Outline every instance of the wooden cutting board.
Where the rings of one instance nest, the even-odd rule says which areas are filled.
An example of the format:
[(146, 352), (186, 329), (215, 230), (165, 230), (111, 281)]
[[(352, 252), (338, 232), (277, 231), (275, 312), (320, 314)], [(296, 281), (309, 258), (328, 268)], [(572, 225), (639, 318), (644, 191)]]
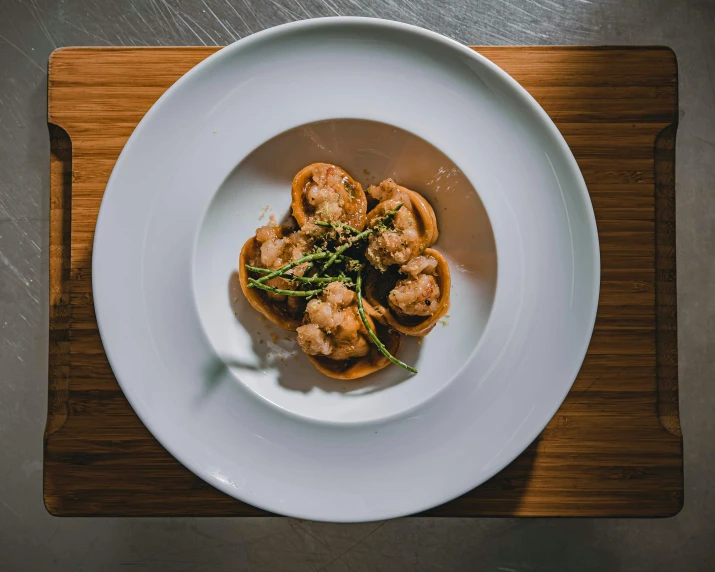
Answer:
[[(678, 117), (677, 66), (673, 52), (666, 48), (524, 47), (475, 47), (519, 81), (547, 111), (567, 140), (583, 172), (595, 210), (600, 240), (602, 280), (597, 322), (587, 357), (568, 398), (539, 438), (514, 463), (481, 487), (426, 514), (444, 516), (666, 516), (676, 514), (683, 505), (682, 439), (678, 417), (674, 170), (674, 140)], [(54, 51), (49, 62), (48, 107), (51, 141), (50, 315), (49, 404), (44, 446), (44, 500), (53, 515), (259, 515), (267, 513), (221, 494), (188, 471), (158, 444), (131, 409), (109, 367), (98, 332), (92, 300), (91, 267), (93, 233), (102, 195), (118, 154), (142, 116), (175, 80), (218, 48), (73, 48)]]

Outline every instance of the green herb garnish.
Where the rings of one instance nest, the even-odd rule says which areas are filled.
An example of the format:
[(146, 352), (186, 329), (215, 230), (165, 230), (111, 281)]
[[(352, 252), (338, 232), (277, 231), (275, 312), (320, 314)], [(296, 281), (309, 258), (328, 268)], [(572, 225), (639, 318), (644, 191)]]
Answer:
[(318, 250), (314, 253), (307, 255), (287, 264), (276, 270), (270, 272), (254, 282), (263, 283), (286, 272), (291, 269), (303, 263), (321, 259), (328, 257), (330, 253)]
[(366, 315), (364, 308), (361, 289), (362, 287), (362, 279), (361, 270), (358, 269), (356, 283), (356, 291), (359, 315), (371, 339), (381, 353), (393, 363), (413, 373), (419, 373), (416, 369), (406, 364), (392, 355), (387, 349), (385, 345), (381, 342), (371, 327)]
[(313, 296), (322, 292), (322, 289), (302, 291), (298, 290), (289, 290), (281, 289), (269, 286), (249, 277), (249, 285), (263, 290), (286, 296), (307, 297)]
[[(318, 226), (334, 228), (339, 233), (333, 233), (333, 238), (325, 237), (325, 247), (315, 247), (315, 251), (273, 270), (245, 264), (245, 268), (252, 273), (263, 275), (259, 278), (248, 278), (248, 287), (255, 288), (285, 296), (303, 297), (309, 300), (322, 293), (327, 285), (333, 282), (342, 282), (356, 290), (358, 314), (371, 340), (382, 354), (395, 364), (413, 373), (417, 373), (417, 370), (394, 357), (380, 340), (367, 318), (364, 307), (362, 293), (362, 262), (345, 254), (347, 250), (373, 233), (386, 230), (403, 204), (399, 203), (396, 207), (387, 213), (370, 228), (361, 232), (347, 224), (331, 221), (315, 221)], [(304, 264), (310, 269), (317, 261), (327, 259), (321, 268), (312, 276), (299, 276), (289, 273), (291, 269)], [(277, 277), (299, 284), (296, 290), (283, 289), (267, 285), (266, 282)], [(338, 237), (341, 230), (345, 230), (351, 233), (346, 242), (330, 253), (327, 249), (327, 244)], [(337, 264), (338, 271), (329, 276), (325, 275), (326, 270)], [(305, 285), (313, 285), (318, 287), (308, 290), (299, 290)], [(345, 187), (348, 190), (349, 181)], [(357, 276), (354, 280), (351, 276)]]

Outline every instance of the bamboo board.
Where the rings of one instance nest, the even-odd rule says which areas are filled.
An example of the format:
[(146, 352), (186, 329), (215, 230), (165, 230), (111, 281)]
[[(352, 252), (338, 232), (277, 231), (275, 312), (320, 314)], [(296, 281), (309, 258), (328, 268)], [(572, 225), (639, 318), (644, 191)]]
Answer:
[[(540, 437), (510, 466), (476, 490), (425, 514), (441, 516), (668, 516), (679, 512), (683, 502), (683, 459), (678, 407), (675, 235), (674, 144), (678, 110), (677, 62), (668, 48), (520, 47), (474, 48), (507, 71), (539, 101), (566, 138), (584, 175), (596, 213), (601, 252), (601, 292), (595, 331), (585, 362), (568, 398)], [(50, 315), (49, 402), (44, 451), (44, 500), (49, 511), (56, 515), (226, 515), (245, 516), (267, 514), (220, 493), (185, 469), (158, 444), (131, 409), (111, 371), (98, 334), (91, 289), (91, 259), (94, 228), (102, 195), (118, 154), (144, 113), (175, 80), (218, 48), (71, 48), (54, 51), (49, 63), (48, 106), (51, 146)]]

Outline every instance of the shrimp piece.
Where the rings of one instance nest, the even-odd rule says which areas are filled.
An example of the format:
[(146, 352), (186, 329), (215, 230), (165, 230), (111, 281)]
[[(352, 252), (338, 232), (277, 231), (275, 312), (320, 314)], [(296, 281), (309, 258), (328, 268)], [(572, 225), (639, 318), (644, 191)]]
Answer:
[(440, 294), (440, 289), (434, 274), (437, 267), (437, 260), (431, 256), (419, 256), (414, 258), (400, 268), (400, 272), (408, 275), (406, 278), (399, 280), (389, 294), (388, 299), (389, 306), (394, 310), (405, 315), (416, 316), (433, 316), (437, 310)]
[(343, 360), (367, 355), (370, 349), (366, 337), (366, 332), (358, 314), (356, 295), (341, 282), (331, 282), (318, 298), (311, 299), (307, 306), (304, 325), (298, 327), (298, 344), (309, 355), (323, 356), (335, 360)]
[(321, 220), (338, 221), (343, 215), (343, 208), (345, 204), (345, 187), (344, 178), (334, 166), (326, 164), (321, 164), (314, 169), (312, 179), (305, 192), (305, 197), (308, 203), (312, 206), (317, 217)]
[[(252, 261), (253, 266), (275, 270), (302, 257), (312, 250), (315, 238), (312, 227), (305, 230), (292, 231), (292, 229), (275, 225), (267, 225), (257, 229), (255, 239), (259, 246), (259, 256)], [(290, 311), (297, 311), (303, 302), (295, 297), (289, 297), (284, 295), (266, 291), (261, 293), (271, 300), (286, 303)], [(283, 290), (296, 290), (296, 283), (287, 278), (277, 277), (267, 280), (266, 285)], [(297, 276), (303, 276), (310, 267), (307, 262), (291, 269), (288, 273)]]
[[(387, 179), (378, 186), (369, 187), (368, 192), (372, 198), (380, 201), (369, 220), (368, 227), (378, 229), (370, 235), (366, 252), (366, 257), (371, 264), (383, 272), (391, 265), (402, 265), (411, 259), (419, 248), (421, 238), (412, 208), (410, 197), (396, 185), (392, 179)], [(403, 204), (393, 218), (391, 225), (387, 228), (379, 228), (379, 224), (385, 214), (395, 209), (399, 204)]]

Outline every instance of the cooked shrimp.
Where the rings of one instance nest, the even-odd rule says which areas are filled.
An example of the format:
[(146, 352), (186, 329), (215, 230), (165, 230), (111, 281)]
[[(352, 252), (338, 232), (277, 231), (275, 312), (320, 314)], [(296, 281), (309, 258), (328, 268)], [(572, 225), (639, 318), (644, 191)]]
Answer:
[(397, 184), (391, 179), (389, 178), (384, 180), (378, 185), (371, 185), (368, 189), (368, 193), (371, 197), (379, 202), (383, 202), (392, 199), (396, 199), (404, 204), (410, 211), (412, 207), (408, 194), (401, 190)]
[[(256, 234), (256, 242), (260, 245), (258, 258), (253, 260), (251, 264), (264, 268), (274, 270), (302, 257), (312, 249), (315, 237), (314, 232), (315, 224), (294, 232), (290, 228), (273, 225), (268, 225), (257, 229)], [(296, 297), (283, 295), (266, 291), (261, 294), (274, 301), (286, 303), (290, 312), (297, 312), (305, 302), (301, 299)], [(287, 278), (275, 277), (266, 282), (267, 286), (285, 290), (295, 290), (297, 284)], [(288, 273), (297, 276), (303, 276), (309, 267), (309, 263), (305, 263), (291, 269)]]
[(383, 272), (387, 267), (397, 264), (402, 265), (408, 261), (419, 247), (420, 237), (416, 220), (412, 211), (412, 204), (409, 196), (401, 190), (390, 178), (381, 182), (379, 186), (372, 186), (368, 189), (369, 195), (381, 202), (374, 210), (368, 225), (372, 228), (378, 226), (383, 216), (401, 204), (401, 208), (397, 211), (389, 228), (380, 229), (369, 237), (369, 241), (366, 256), (369, 262)]
[(312, 179), (308, 184), (305, 191), (305, 197), (308, 203), (313, 207), (314, 213), (313, 218), (318, 220), (337, 221), (343, 216), (346, 200), (351, 199), (348, 191), (350, 187), (344, 174), (332, 165), (320, 164), (313, 171)]
[(319, 298), (311, 299), (306, 308), (305, 324), (297, 328), (299, 346), (308, 354), (328, 357), (335, 360), (345, 360), (349, 358), (364, 356), (370, 351), (366, 336), (366, 332), (358, 315), (356, 295), (341, 282), (332, 282), (325, 289)]
[(412, 259), (400, 268), (400, 272), (416, 278), (420, 274), (434, 274), (438, 264), (437, 260), (433, 256), (425, 255), (420, 255)]
[(400, 268), (400, 272), (409, 276), (398, 281), (394, 289), (389, 293), (388, 302), (391, 308), (405, 315), (418, 316), (431, 316), (437, 311), (440, 294), (440, 288), (433, 273), (437, 267), (437, 260), (431, 256), (419, 256), (414, 258)]

